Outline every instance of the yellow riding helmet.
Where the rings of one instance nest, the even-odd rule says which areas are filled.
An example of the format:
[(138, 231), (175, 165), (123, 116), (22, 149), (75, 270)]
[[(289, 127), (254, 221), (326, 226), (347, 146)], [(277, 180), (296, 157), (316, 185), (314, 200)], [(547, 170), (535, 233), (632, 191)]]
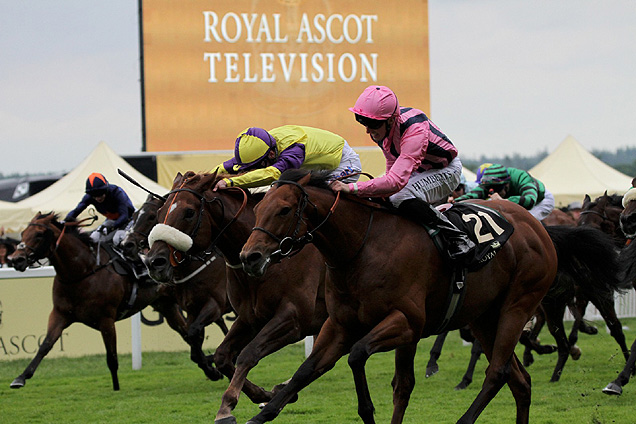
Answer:
[(256, 127), (250, 127), (240, 133), (235, 142), (235, 157), (237, 164), (234, 168), (235, 171), (243, 171), (248, 169), (257, 164), (261, 161), (266, 158), (270, 151), (276, 151), (276, 140), (264, 129)]

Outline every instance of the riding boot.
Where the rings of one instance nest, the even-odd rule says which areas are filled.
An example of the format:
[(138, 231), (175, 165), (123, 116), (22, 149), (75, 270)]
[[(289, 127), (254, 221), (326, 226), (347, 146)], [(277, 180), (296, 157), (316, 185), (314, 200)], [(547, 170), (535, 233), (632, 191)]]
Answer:
[(405, 216), (423, 225), (436, 227), (440, 229), (440, 234), (445, 241), (447, 246), (449, 258), (453, 261), (462, 261), (471, 252), (475, 245), (468, 237), (465, 233), (460, 230), (440, 212), (428, 203), (420, 199), (414, 198), (403, 201), (399, 206), (399, 210), (403, 212)]

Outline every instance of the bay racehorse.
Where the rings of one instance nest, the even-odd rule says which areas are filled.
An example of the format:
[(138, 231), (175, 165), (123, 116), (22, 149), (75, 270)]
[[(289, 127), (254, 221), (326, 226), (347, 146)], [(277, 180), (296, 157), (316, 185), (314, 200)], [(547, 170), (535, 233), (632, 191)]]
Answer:
[[(319, 333), (312, 352), (287, 385), (248, 423), (255, 424), (273, 420), (300, 390), (332, 368), (338, 359), (348, 354), (358, 398), (358, 412), (364, 423), (374, 423), (373, 408), (365, 373), (365, 362), (376, 352), (396, 350), (395, 373), (392, 383), (394, 407), (392, 423), (401, 423), (415, 382), (414, 358), (418, 341), (437, 332), (446, 316), (446, 301), (451, 289), (451, 267), (422, 227), (415, 223), (354, 196), (334, 194), (325, 183), (326, 175), (285, 171), (256, 208), (256, 225), (240, 255), (245, 270), (257, 276), (277, 268), (269, 264), (280, 259), (285, 253), (311, 241), (324, 254), (328, 272), (326, 295), (329, 317)], [(545, 228), (522, 207), (507, 201), (488, 201), (487, 205), (501, 213), (514, 228), (514, 232), (493, 258), (479, 270), (468, 274), (465, 281), (466, 296), (458, 310), (449, 321), (448, 329), (457, 329), (467, 324), (481, 343), (490, 362), (482, 388), (471, 406), (458, 422), (472, 423), (506, 383), (511, 390), (517, 406), (517, 423), (528, 423), (531, 398), (530, 377), (513, 351), (526, 323), (531, 317), (553, 281), (557, 271), (557, 252)], [(489, 236), (476, 228), (481, 237)]]
[(101, 332), (106, 350), (107, 365), (110, 371), (114, 390), (119, 390), (115, 321), (128, 318), (150, 304), (165, 317), (169, 325), (185, 339), (187, 334), (185, 320), (173, 297), (164, 295), (165, 290), (148, 278), (137, 280), (131, 275), (117, 272), (105, 249), (101, 246), (98, 264), (95, 247), (91, 242), (88, 233), (84, 233), (70, 223), (62, 224), (54, 213), (37, 213), (22, 233), (21, 243), (11, 257), (14, 268), (23, 272), (27, 267), (47, 257), (56, 272), (53, 283), (53, 308), (49, 316), (46, 335), (35, 356), (21, 375), (11, 383), (11, 388), (21, 388), (34, 373), (41, 361), (46, 356), (65, 329), (77, 321)]
[(216, 415), (215, 424), (236, 423), (232, 414), (242, 390), (253, 403), (269, 402), (273, 394), (247, 381), (248, 372), (264, 357), (306, 337), (317, 334), (327, 315), (324, 297), (325, 264), (322, 256), (313, 245), (261, 276), (250, 276), (243, 271), (239, 257), (240, 250), (250, 233), (255, 221), (253, 209), (257, 202), (256, 197), (238, 188), (213, 191), (214, 184), (224, 175), (188, 173), (175, 177), (172, 190), (158, 214), (160, 223), (152, 231), (149, 237), (151, 247), (145, 260), (152, 277), (159, 281), (171, 281), (175, 264), (189, 255), (197, 255), (216, 245), (223, 253), (227, 268), (227, 288), (230, 301), (237, 313), (237, 318), (215, 353), (214, 361), (218, 369), (232, 381), (222, 397), (221, 405)]
[[(165, 294), (174, 296), (175, 302), (186, 312), (187, 332), (187, 341), (191, 348), (191, 358), (204, 372), (212, 380), (217, 380), (223, 377), (213, 365), (212, 360), (204, 354), (202, 347), (205, 337), (205, 328), (212, 323), (216, 323), (225, 336), (229, 331), (222, 315), (233, 312), (227, 296), (226, 285), (226, 267), (222, 256), (219, 252), (212, 250), (199, 258), (189, 257), (176, 268), (172, 287)], [(140, 256), (146, 253), (148, 249), (148, 235), (157, 222), (157, 211), (164, 204), (164, 199), (153, 195), (149, 195), (143, 205), (135, 211), (132, 218), (133, 224), (120, 244), (124, 255), (131, 261), (141, 261)]]

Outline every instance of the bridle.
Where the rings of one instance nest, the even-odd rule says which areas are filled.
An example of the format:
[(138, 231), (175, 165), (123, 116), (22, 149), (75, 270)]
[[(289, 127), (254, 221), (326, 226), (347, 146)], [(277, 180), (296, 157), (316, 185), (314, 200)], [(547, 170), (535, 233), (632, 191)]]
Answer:
[[(247, 202), (247, 193), (241, 188), (233, 187), (226, 190), (231, 190), (240, 191), (243, 195), (243, 200), (239, 209), (236, 213), (222, 228), (217, 235), (203, 252), (204, 257), (188, 254), (185, 252), (180, 252), (167, 242), (171, 253), (170, 256), (171, 265), (176, 266), (187, 259), (196, 259), (205, 261), (205, 256), (209, 256), (216, 245), (218, 240), (230, 226), (235, 222), (245, 209)], [(188, 180), (184, 180), (181, 187), (170, 191), (167, 196), (174, 195), (168, 211), (175, 202), (178, 194), (182, 192), (187, 192), (199, 199), (200, 207), (199, 212), (195, 226), (188, 236), (193, 240), (195, 240), (201, 225), (206, 204), (211, 203), (218, 202), (222, 210), (222, 216), (224, 216), (225, 205), (220, 197), (215, 197), (211, 199), (207, 199), (205, 195), (189, 188), (183, 187)], [(164, 221), (164, 225), (169, 217), (167, 212)]]
[(323, 220), (312, 230), (307, 230), (304, 235), (298, 236), (300, 229), (303, 224), (307, 225), (303, 217), (304, 212), (307, 206), (310, 205), (317, 210), (317, 206), (309, 200), (309, 195), (303, 186), (294, 181), (284, 180), (277, 180), (271, 185), (295, 185), (300, 191), (300, 198), (294, 215), (295, 219), (295, 229), (294, 226), (294, 221), (291, 222), (283, 237), (279, 237), (263, 227), (257, 226), (253, 227), (252, 232), (256, 231), (260, 231), (266, 234), (278, 243), (278, 249), (269, 256), (277, 259), (288, 257), (299, 252), (304, 246), (312, 242), (314, 238), (313, 234), (324, 225), (334, 212), (340, 200), (340, 192), (337, 192), (334, 202)]
[(52, 249), (53, 235), (54, 237), (53, 230), (49, 227), (43, 224), (31, 222), (26, 227), (40, 227), (46, 229), (43, 233), (44, 240), (40, 241), (36, 247), (33, 247), (22, 241), (16, 246), (16, 250), (25, 250), (27, 262), (28, 267), (37, 262), (39, 264), (40, 260), (45, 258), (47, 254), (54, 250)]

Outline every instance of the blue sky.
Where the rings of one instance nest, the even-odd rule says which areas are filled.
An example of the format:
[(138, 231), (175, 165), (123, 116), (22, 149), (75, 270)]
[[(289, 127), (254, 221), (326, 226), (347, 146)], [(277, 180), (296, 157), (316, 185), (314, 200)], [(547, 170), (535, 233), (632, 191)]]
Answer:
[[(636, 2), (632, 0), (563, 0), (557, 1), (429, 0), (431, 87), (431, 118), (457, 145), (463, 158), (475, 159), (482, 154), (513, 154), (530, 155), (543, 151), (551, 152), (568, 135), (572, 135), (587, 148), (613, 150), (622, 147), (636, 147)], [(91, 152), (99, 141), (105, 141), (120, 155), (139, 153), (141, 148), (141, 117), (137, 3), (133, 0), (110, 0), (105, 2), (72, 0), (53, 2), (41, 0), (0, 3), (0, 48), (3, 58), (0, 72), (0, 173), (69, 171)]]

